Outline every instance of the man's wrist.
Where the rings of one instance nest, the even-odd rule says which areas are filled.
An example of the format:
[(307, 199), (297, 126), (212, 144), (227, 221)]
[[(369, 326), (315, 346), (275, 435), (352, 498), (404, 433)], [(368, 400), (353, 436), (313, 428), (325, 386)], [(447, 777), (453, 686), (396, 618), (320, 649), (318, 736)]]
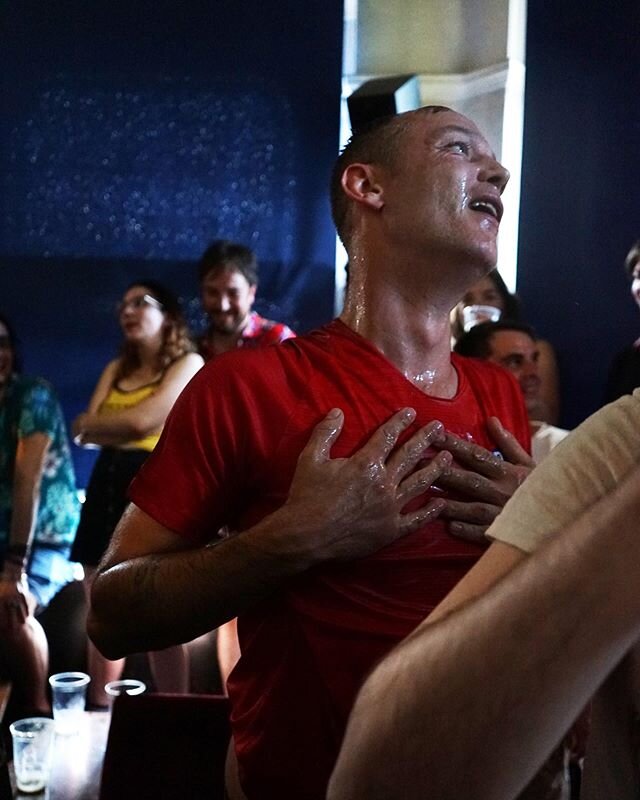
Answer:
[(271, 556), (278, 561), (285, 571), (295, 574), (305, 571), (321, 561), (318, 557), (313, 545), (317, 541), (317, 537), (313, 521), (297, 512), (286, 503), (263, 520), (255, 528), (255, 540), (252, 534), (251, 538), (264, 555)]

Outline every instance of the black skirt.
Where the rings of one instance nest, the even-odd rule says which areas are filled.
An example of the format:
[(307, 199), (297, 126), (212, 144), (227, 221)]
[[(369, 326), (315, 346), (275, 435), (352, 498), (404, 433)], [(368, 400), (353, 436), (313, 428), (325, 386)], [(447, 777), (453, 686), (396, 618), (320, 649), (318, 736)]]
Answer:
[(97, 566), (109, 543), (116, 526), (128, 503), (127, 492), (130, 483), (150, 453), (146, 450), (130, 449), (103, 448), (96, 462), (89, 481), (74, 544), (70, 556), (71, 560), (90, 566)]

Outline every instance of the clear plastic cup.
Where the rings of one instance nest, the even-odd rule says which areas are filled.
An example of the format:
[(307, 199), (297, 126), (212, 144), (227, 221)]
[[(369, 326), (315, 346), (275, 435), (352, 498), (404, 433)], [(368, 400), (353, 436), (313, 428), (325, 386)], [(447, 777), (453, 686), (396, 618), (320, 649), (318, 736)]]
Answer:
[(477, 324), (488, 321), (496, 322), (500, 319), (501, 313), (501, 309), (493, 306), (476, 304), (467, 306), (462, 309), (462, 320), (464, 332), (467, 332)]
[(63, 735), (72, 735), (79, 731), (82, 723), (86, 702), (86, 690), (91, 678), (87, 674), (80, 672), (64, 672), (50, 676), (49, 681), (52, 691), (52, 700), (53, 716), (56, 723), (56, 732)]
[(47, 718), (33, 717), (15, 721), (10, 726), (10, 731), (12, 736), (14, 769), (17, 789), (24, 793), (37, 793), (43, 791), (48, 784), (52, 763), (54, 732), (54, 720)]

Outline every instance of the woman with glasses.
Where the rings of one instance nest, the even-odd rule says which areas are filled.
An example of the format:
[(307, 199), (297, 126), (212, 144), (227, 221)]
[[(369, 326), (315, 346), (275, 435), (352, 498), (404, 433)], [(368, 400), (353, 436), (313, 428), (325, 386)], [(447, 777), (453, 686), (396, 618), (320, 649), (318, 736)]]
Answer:
[[(126, 506), (128, 485), (157, 442), (167, 415), (185, 385), (203, 364), (190, 338), (176, 297), (158, 282), (145, 279), (134, 283), (126, 291), (117, 309), (118, 318), (124, 337), (120, 355), (105, 367), (86, 409), (73, 423), (74, 440), (79, 446), (102, 447), (91, 476), (71, 558), (82, 563), (85, 569), (85, 585), (88, 592), (98, 564)], [(185, 650), (181, 647), (149, 654), (152, 672), (158, 691), (188, 691), (188, 668)], [(104, 684), (120, 677), (124, 661), (106, 661), (89, 641), (88, 669), (92, 677), (89, 699), (93, 706), (107, 706)]]

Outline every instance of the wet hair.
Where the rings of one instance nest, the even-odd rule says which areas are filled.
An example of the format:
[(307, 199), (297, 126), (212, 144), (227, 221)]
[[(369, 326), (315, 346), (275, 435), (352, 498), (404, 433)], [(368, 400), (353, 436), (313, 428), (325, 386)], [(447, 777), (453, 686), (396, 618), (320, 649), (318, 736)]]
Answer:
[(633, 273), (636, 266), (640, 260), (640, 240), (637, 240), (632, 246), (627, 255), (624, 262), (624, 267), (627, 275), (630, 280), (633, 278)]
[(201, 284), (212, 272), (217, 273), (229, 270), (240, 272), (251, 286), (257, 285), (258, 279), (258, 266), (255, 254), (251, 249), (242, 244), (221, 239), (212, 242), (205, 251), (198, 262), (198, 279)]
[[(158, 355), (158, 371), (163, 372), (175, 361), (187, 353), (194, 352), (196, 349), (183, 316), (179, 299), (174, 293), (162, 284), (152, 279), (143, 279), (132, 282), (127, 288), (126, 292), (135, 287), (143, 288), (160, 303), (166, 318), (161, 349)], [(134, 372), (141, 365), (137, 347), (133, 343), (126, 341), (122, 345), (118, 367), (114, 379), (114, 384)]]
[(21, 372), (22, 366), (21, 357), (19, 351), (19, 341), (15, 332), (15, 330), (12, 324), (6, 316), (0, 312), (0, 322), (4, 325), (7, 330), (9, 341), (9, 345), (12, 352), (13, 360), (13, 372), (17, 373)]
[(414, 111), (378, 118), (363, 126), (354, 132), (337, 159), (332, 171), (330, 183), (330, 195), (332, 218), (338, 234), (346, 248), (352, 238), (351, 202), (342, 188), (342, 177), (346, 168), (355, 163), (375, 163), (385, 167), (393, 167), (400, 150), (398, 146), (405, 132), (409, 129), (416, 114), (430, 114), (452, 110), (443, 106), (426, 106)]
[(454, 352), (463, 356), (487, 359), (491, 357), (491, 338), (500, 331), (517, 331), (525, 334), (535, 341), (537, 337), (532, 327), (517, 321), (501, 319), (495, 322), (487, 321), (478, 324), (462, 335), (454, 347)]
[[(502, 312), (500, 317), (500, 321), (520, 322), (521, 316), (521, 307), (520, 300), (517, 294), (512, 294), (509, 290), (497, 269), (494, 269), (485, 276), (492, 282), (495, 289), (500, 296), (502, 303)], [(465, 335), (461, 322), (459, 309), (460, 303), (455, 307), (455, 313), (452, 317), (452, 334), (456, 340)]]

